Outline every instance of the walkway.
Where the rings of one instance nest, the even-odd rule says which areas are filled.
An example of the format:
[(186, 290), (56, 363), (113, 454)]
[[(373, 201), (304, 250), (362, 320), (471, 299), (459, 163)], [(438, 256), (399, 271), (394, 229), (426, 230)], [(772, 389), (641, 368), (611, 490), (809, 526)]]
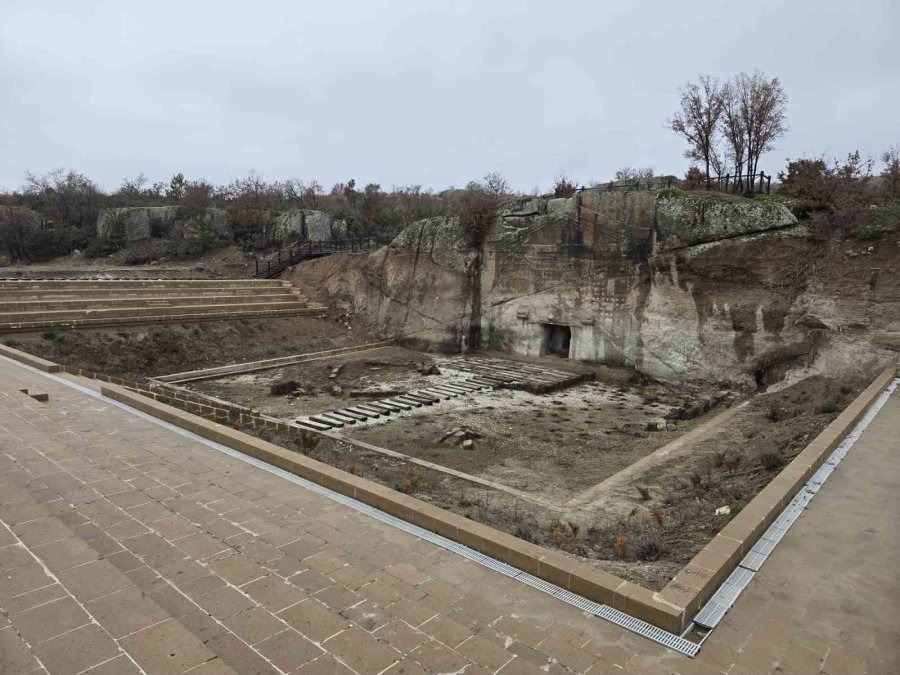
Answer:
[[(835, 674), (900, 672), (900, 545), (897, 440), (900, 435), (900, 394), (894, 395), (696, 658), (688, 659), (482, 567), (176, 433), (26, 369), (0, 361), (0, 673), (264, 673), (579, 672), (602, 673), (799, 673), (824, 671)], [(16, 391), (23, 387), (50, 393), (44, 404)]]

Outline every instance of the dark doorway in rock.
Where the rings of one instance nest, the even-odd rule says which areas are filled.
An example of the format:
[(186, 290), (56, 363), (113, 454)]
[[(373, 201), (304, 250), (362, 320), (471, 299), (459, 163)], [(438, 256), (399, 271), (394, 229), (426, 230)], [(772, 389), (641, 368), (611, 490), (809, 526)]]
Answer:
[(542, 353), (553, 354), (568, 358), (570, 349), (571, 337), (571, 327), (566, 325), (552, 324), (543, 324), (544, 336), (544, 349)]

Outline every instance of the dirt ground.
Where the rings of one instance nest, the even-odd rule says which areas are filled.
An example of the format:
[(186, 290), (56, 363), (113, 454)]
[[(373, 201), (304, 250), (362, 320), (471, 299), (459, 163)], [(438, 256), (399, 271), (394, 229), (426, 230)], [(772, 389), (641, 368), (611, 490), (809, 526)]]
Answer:
[(0, 337), (3, 343), (62, 364), (139, 381), (151, 376), (342, 347), (376, 340), (365, 328), (351, 325), (349, 330), (344, 316), (325, 312), (321, 315), (207, 322), (192, 324), (171, 324), (83, 330), (65, 330), (10, 334)]
[[(431, 357), (405, 348), (394, 346), (269, 370), (189, 383), (185, 385), (193, 390), (244, 405), (271, 416), (289, 420), (301, 416), (349, 406), (356, 402), (364, 402), (369, 397), (351, 398), (352, 393), (369, 392), (373, 394), (370, 400), (387, 397), (438, 382), (439, 377), (422, 375), (419, 371), (430, 367), (434, 362)], [(273, 384), (296, 382), (299, 388), (291, 394), (273, 395), (269, 392)]]
[[(497, 482), (560, 504), (574, 493), (596, 483), (663, 445), (688, 429), (696, 420), (676, 425), (672, 431), (646, 431), (647, 424), (671, 412), (674, 406), (659, 401), (657, 391), (633, 391), (599, 382), (592, 382), (551, 394), (535, 395), (520, 391), (498, 390), (455, 399), (407, 413), (393, 420), (350, 429), (345, 433), (354, 438)], [(442, 437), (459, 428), (476, 433), (472, 447), (465, 448)]]

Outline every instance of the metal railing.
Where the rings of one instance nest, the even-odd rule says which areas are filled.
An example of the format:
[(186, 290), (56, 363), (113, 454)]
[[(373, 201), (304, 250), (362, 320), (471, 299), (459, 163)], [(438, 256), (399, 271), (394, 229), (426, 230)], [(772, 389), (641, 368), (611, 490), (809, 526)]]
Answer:
[(367, 237), (365, 238), (356, 238), (302, 242), (298, 242), (279, 250), (274, 254), (263, 260), (255, 260), (255, 276), (259, 278), (272, 278), (277, 276), (287, 268), (303, 261), (325, 256), (340, 252), (361, 252), (373, 250), (385, 243), (380, 237)]

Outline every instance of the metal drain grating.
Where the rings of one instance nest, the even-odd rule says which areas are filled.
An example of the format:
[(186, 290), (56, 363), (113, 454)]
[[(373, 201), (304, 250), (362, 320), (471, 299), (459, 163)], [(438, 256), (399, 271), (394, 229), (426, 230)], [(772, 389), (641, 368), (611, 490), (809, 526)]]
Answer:
[(806, 507), (869, 424), (900, 384), (900, 378), (895, 378), (874, 402), (863, 417), (814, 474), (740, 562), (738, 568), (729, 576), (694, 619), (694, 623), (710, 630), (718, 625), (734, 602)]

